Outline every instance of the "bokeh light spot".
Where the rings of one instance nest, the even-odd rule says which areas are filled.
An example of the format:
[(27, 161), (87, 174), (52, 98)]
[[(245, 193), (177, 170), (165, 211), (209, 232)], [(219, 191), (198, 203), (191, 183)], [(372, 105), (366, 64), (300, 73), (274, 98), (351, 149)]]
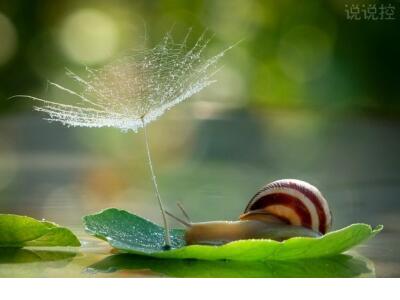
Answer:
[(118, 47), (120, 34), (116, 22), (108, 15), (100, 11), (92, 9), (82, 9), (72, 14), (66, 18), (62, 26), (60, 36), (60, 43), (63, 50), (68, 58), (78, 63), (90, 65), (103, 62), (108, 59), (114, 54)]
[(6, 63), (12, 58), (16, 51), (17, 45), (17, 35), (15, 27), (12, 23), (4, 14), (0, 13), (0, 66)]

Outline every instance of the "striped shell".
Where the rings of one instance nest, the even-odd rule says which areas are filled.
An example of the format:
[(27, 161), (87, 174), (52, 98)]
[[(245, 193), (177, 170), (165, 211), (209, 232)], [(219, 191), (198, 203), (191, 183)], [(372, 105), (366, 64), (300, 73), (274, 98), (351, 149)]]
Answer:
[(244, 214), (240, 217), (244, 219), (253, 211), (258, 210), (264, 211), (290, 224), (298, 226), (302, 226), (324, 234), (330, 229), (332, 219), (328, 204), (324, 197), (318, 189), (309, 183), (300, 180), (292, 179), (284, 179), (275, 181), (266, 185), (257, 192), (250, 201), (246, 208)]

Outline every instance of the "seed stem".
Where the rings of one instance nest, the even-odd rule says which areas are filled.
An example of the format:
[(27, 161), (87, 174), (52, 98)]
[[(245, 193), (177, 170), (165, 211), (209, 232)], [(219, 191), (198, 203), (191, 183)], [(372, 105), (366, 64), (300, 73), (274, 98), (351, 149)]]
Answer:
[(143, 118), (142, 119), (146, 148), (148, 163), (150, 168), (151, 176), (156, 196), (159, 206), (163, 220), (164, 228), (164, 238), (165, 242), (164, 249), (166, 250), (170, 249), (171, 245), (171, 241), (169, 233), (169, 226), (167, 220), (165, 211), (161, 197), (159, 192), (155, 173), (153, 169), (153, 166), (150, 151), (147, 133), (145, 124)]

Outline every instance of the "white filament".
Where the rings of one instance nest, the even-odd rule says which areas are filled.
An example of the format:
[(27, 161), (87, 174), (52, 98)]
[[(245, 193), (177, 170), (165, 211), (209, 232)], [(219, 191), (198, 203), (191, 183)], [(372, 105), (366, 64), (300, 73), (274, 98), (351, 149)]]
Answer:
[(167, 246), (171, 246), (171, 241), (169, 233), (169, 226), (166, 218), (165, 211), (158, 188), (156, 177), (153, 167), (150, 150), (148, 140), (146, 128), (147, 127), (143, 126), (144, 130), (145, 141), (146, 147), (146, 151), (151, 174), (151, 176), (156, 196), (162, 216), (163, 220), (164, 228), (164, 236), (165, 242)]
[(44, 105), (35, 107), (35, 110), (46, 113), (49, 121), (56, 121), (68, 126), (97, 127), (114, 127), (124, 131), (131, 130), (135, 131), (160, 117), (165, 112), (203, 89), (214, 82), (213, 77), (218, 70), (216, 65), (218, 61), (232, 46), (210, 58), (204, 58), (203, 53), (210, 40), (204, 33), (191, 49), (186, 46), (187, 35), (182, 43), (175, 43), (168, 33), (161, 42), (153, 48), (141, 51), (137, 50), (98, 69), (87, 68), (85, 78), (77, 75), (68, 69), (66, 74), (83, 88), (80, 92), (71, 90), (56, 83), (48, 82), (54, 87), (74, 97), (78, 100), (74, 105), (63, 104), (58, 101), (52, 101), (25, 95), (19, 95), (14, 97), (24, 97), (44, 103)]

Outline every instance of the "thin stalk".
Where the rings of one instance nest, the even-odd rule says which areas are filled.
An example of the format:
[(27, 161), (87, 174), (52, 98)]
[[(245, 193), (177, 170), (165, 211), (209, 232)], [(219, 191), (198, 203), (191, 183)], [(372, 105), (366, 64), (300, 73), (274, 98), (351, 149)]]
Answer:
[(150, 167), (151, 176), (156, 196), (159, 206), (163, 220), (164, 226), (164, 236), (165, 244), (164, 248), (168, 250), (171, 246), (171, 241), (169, 233), (169, 226), (167, 220), (165, 211), (161, 197), (159, 192), (155, 173), (153, 169), (153, 166), (150, 151), (147, 134), (146, 127), (144, 122), (142, 118), (142, 120), (143, 126), (145, 139), (146, 149), (149, 167)]

